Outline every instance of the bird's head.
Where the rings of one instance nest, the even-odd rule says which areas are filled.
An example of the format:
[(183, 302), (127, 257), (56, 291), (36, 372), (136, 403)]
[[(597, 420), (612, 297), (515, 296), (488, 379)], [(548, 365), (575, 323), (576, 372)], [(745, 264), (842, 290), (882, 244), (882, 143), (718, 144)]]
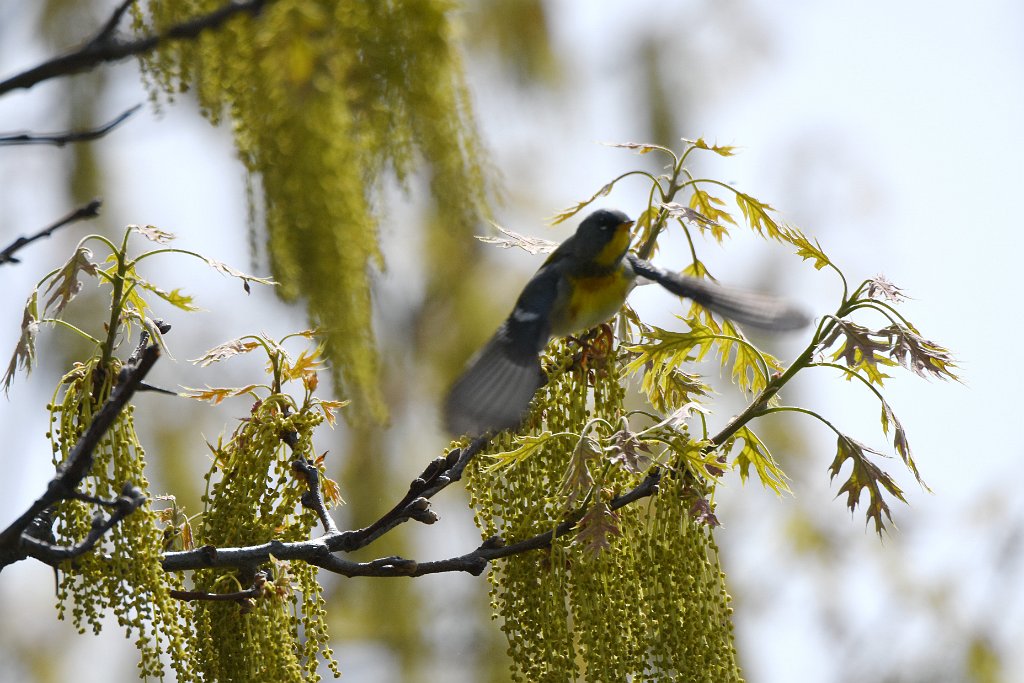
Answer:
[(576, 256), (601, 266), (610, 266), (622, 259), (629, 247), (631, 239), (630, 229), (634, 223), (623, 211), (600, 209), (587, 216), (578, 227), (574, 236)]

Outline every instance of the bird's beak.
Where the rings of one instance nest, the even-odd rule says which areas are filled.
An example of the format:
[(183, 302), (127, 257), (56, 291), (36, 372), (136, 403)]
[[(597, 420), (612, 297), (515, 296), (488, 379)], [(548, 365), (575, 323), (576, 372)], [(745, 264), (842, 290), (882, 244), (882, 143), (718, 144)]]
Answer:
[(628, 221), (623, 222), (618, 225), (618, 229), (628, 229), (632, 227), (635, 223), (636, 222), (632, 220), (628, 220)]

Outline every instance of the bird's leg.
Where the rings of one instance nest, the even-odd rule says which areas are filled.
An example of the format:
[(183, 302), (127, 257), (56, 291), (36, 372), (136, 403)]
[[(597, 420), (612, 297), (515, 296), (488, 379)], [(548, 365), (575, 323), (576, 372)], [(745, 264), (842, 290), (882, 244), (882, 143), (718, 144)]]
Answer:
[(580, 351), (573, 357), (573, 367), (579, 367), (587, 372), (593, 368), (602, 366), (611, 354), (614, 346), (614, 332), (611, 324), (606, 322), (587, 331), (578, 337), (572, 336), (568, 338), (580, 345)]

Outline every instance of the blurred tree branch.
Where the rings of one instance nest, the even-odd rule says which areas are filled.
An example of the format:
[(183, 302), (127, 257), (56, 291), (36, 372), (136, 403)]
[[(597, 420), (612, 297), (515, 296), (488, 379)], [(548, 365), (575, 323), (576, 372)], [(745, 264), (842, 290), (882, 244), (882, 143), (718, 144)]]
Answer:
[(38, 144), (49, 144), (61, 147), (67, 144), (94, 140), (102, 137), (118, 126), (139, 110), (142, 105), (137, 104), (101, 126), (94, 128), (82, 130), (43, 134), (23, 133), (11, 134), (0, 136), (0, 146), (8, 146)]
[(132, 40), (125, 40), (117, 36), (117, 28), (124, 15), (136, 0), (126, 0), (118, 6), (95, 36), (73, 51), (46, 61), (0, 82), (0, 95), (19, 89), (28, 89), (43, 81), (87, 71), (103, 63), (119, 61), (128, 57), (149, 52), (168, 41), (193, 39), (206, 30), (217, 28), (236, 15), (245, 14), (256, 15), (270, 0), (248, 0), (240, 2), (230, 1), (211, 12), (175, 25), (160, 33)]
[(19, 259), (15, 257), (15, 253), (29, 244), (44, 237), (49, 237), (57, 230), (72, 223), (97, 217), (102, 203), (101, 199), (94, 199), (87, 204), (76, 209), (53, 224), (34, 234), (27, 237), (23, 236), (18, 238), (0, 252), (0, 265), (8, 263), (18, 263)]

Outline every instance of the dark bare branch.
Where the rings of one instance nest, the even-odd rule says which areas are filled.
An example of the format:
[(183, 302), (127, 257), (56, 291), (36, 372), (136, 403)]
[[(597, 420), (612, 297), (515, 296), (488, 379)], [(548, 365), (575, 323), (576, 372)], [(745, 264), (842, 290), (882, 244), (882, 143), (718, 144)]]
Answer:
[(137, 104), (110, 121), (96, 128), (58, 133), (23, 133), (0, 135), (0, 146), (9, 146), (39, 144), (49, 144), (61, 147), (67, 144), (94, 140), (104, 136), (122, 123), (139, 110), (142, 105)]
[(91, 42), (95, 42), (108, 39), (114, 34), (122, 19), (130, 7), (135, 4), (136, 0), (123, 0), (121, 4), (117, 7)]
[[(407, 493), (392, 509), (371, 525), (359, 530), (339, 531), (325, 511), (317, 513), (326, 527), (335, 529), (313, 540), (287, 543), (276, 540), (254, 546), (234, 548), (217, 548), (205, 546), (191, 550), (166, 553), (162, 565), (166, 571), (178, 571), (209, 567), (237, 567), (247, 571), (254, 571), (269, 560), (271, 555), (280, 560), (303, 560), (321, 566), (330, 563), (333, 552), (347, 552), (364, 547), (400, 524), (411, 519), (429, 523), (437, 519), (429, 507), (429, 498), (460, 478), (466, 465), (486, 444), (488, 440), (480, 438), (470, 443), (466, 448), (453, 450), (445, 457), (440, 457), (431, 462), (411, 484)], [(314, 503), (304, 500), (304, 504)]]
[(99, 209), (103, 202), (99, 199), (94, 199), (87, 204), (75, 210), (55, 223), (28, 237), (21, 236), (0, 252), (0, 265), (8, 263), (17, 263), (20, 261), (13, 255), (18, 251), (29, 244), (44, 237), (49, 237), (60, 228), (78, 221), (94, 218), (99, 215)]

